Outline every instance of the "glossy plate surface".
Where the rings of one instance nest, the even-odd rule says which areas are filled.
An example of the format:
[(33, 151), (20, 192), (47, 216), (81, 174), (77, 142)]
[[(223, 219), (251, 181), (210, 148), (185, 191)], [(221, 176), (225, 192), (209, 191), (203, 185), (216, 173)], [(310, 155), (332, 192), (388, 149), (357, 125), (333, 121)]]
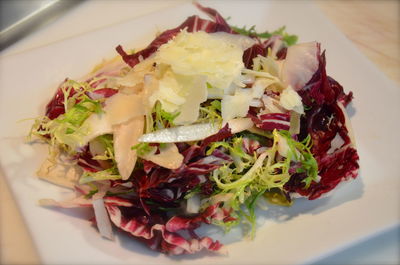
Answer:
[(142, 47), (152, 40), (157, 31), (175, 27), (188, 16), (200, 13), (193, 5), (187, 4), (155, 13), (47, 46), (16, 55), (0, 58), (0, 153), (1, 173), (6, 176), (39, 252), (45, 264), (160, 264), (186, 263), (199, 264), (299, 264), (311, 262), (399, 224), (399, 169), (398, 134), (400, 127), (398, 122), (400, 90), (381, 73), (312, 5), (301, 2), (272, 2), (266, 1), (232, 2), (228, 5), (222, 1), (210, 4), (226, 17), (231, 16), (229, 23), (233, 25), (255, 25), (258, 30), (273, 30), (283, 25), (287, 25), (287, 32), (298, 34), (300, 42), (318, 40), (326, 50), (328, 74), (342, 84), (346, 91), (353, 91), (355, 98), (348, 110), (353, 126), (360, 158), (361, 169), (359, 178), (340, 187), (329, 197), (313, 201), (298, 199), (291, 208), (273, 207), (259, 212), (257, 236), (253, 241), (242, 239), (240, 229), (226, 235), (212, 227), (205, 227), (200, 232), (210, 235), (226, 244), (227, 255), (217, 255), (204, 252), (193, 256), (169, 257), (150, 250), (120, 232), (114, 242), (103, 239), (87, 219), (92, 213), (80, 210), (55, 210), (39, 207), (36, 202), (42, 198), (62, 199), (72, 197), (70, 191), (36, 179), (34, 174), (48, 152), (45, 146), (23, 144), (22, 138), (29, 131), (30, 121), (20, 122), (16, 121), (41, 115), (46, 103), (54, 93), (56, 87), (65, 77), (78, 78), (83, 75), (104, 58), (110, 58), (116, 55), (114, 49), (119, 43), (128, 49)]

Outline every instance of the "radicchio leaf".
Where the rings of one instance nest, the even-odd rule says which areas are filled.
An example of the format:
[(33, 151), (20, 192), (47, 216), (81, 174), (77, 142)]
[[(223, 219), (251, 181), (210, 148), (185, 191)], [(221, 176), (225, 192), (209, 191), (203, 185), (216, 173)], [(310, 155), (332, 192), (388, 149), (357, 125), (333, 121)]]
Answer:
[[(311, 151), (317, 162), (319, 171), (320, 181), (318, 182), (313, 181), (308, 189), (304, 189), (305, 185), (301, 180), (305, 178), (304, 174), (294, 174), (284, 187), (286, 191), (292, 192), (296, 192), (311, 199), (315, 199), (336, 187), (340, 182), (357, 176), (359, 165), (358, 163), (359, 157), (350, 136), (347, 121), (346, 114), (339, 104), (346, 105), (351, 101), (353, 93), (345, 94), (341, 85), (326, 74), (326, 66), (325, 51), (318, 55), (319, 66), (317, 71), (306, 85), (302, 89), (298, 91), (301, 96), (303, 101), (309, 108), (301, 120), (301, 130), (298, 138), (302, 140), (309, 134), (311, 137), (313, 144)], [(333, 140), (337, 137), (341, 138), (342, 145), (334, 148)]]
[(266, 56), (269, 48), (273, 51), (273, 54), (275, 54), (279, 60), (285, 59), (286, 55), (287, 48), (286, 47), (282, 45), (282, 36), (277, 35), (276, 34), (263, 42), (262, 42), (256, 37), (252, 37), (258, 41), (259, 42), (255, 44), (249, 48), (244, 51), (243, 57), (243, 61), (246, 68), (251, 69), (252, 69), (253, 65), (253, 59), (257, 57), (258, 55), (262, 56)]
[(98, 161), (93, 159), (93, 155), (91, 153), (88, 145), (86, 145), (80, 152), (76, 154), (76, 159), (79, 166), (81, 167), (86, 171), (93, 172), (97, 172), (103, 170), (104, 170)]
[[(324, 104), (333, 104), (338, 101), (342, 103), (345, 107), (349, 103), (350, 103), (353, 96), (351, 91), (347, 96), (344, 92), (343, 88), (340, 84), (331, 77), (327, 76), (326, 69), (326, 62), (325, 51), (323, 51), (322, 54), (318, 54), (317, 58), (319, 63), (318, 69), (317, 70), (312, 77), (302, 89), (298, 91), (299, 94), (302, 98), (304, 104), (308, 106), (314, 106), (312, 105), (320, 106)], [(318, 43), (318, 50), (320, 45)]]
[(166, 224), (168, 231), (175, 232), (186, 229), (192, 230), (197, 228), (203, 223), (210, 224), (214, 221), (219, 221), (226, 222), (236, 220), (236, 219), (230, 216), (232, 208), (229, 210), (225, 208), (220, 208), (220, 203), (216, 203), (216, 204), (209, 206), (202, 212), (195, 216), (189, 217), (173, 216)]
[(265, 56), (266, 54), (266, 50), (263, 44), (259, 43), (255, 44), (251, 47), (245, 50), (243, 56), (243, 61), (246, 68), (251, 69), (252, 69), (253, 65), (253, 59), (257, 57), (258, 55)]
[[(141, 199), (148, 199), (162, 203), (171, 203), (183, 197), (187, 191), (189, 191), (199, 185), (204, 186), (204, 192), (209, 193), (210, 186), (208, 178), (203, 177), (224, 164), (232, 161), (231, 157), (217, 150), (214, 151), (209, 157), (200, 152), (200, 146), (194, 145), (187, 148), (182, 154), (185, 158), (181, 167), (174, 170), (163, 168), (153, 163), (144, 160), (144, 170), (138, 169), (133, 172), (132, 182)], [(146, 209), (147, 213), (149, 209), (143, 200), (142, 200), (143, 206)]]
[(232, 132), (227, 122), (227, 124), (215, 134), (208, 137), (203, 140), (200, 146), (200, 150), (204, 153), (205, 149), (210, 143), (220, 141), (227, 138), (232, 136)]
[(136, 212), (131, 211), (126, 214), (123, 213), (119, 207), (108, 205), (106, 205), (106, 208), (114, 225), (146, 243), (151, 249), (158, 250), (165, 253), (176, 255), (187, 253), (193, 254), (194, 253), (206, 249), (213, 251), (217, 251), (223, 246), (217, 241), (214, 242), (210, 237), (196, 238), (192, 238), (187, 239), (175, 232), (176, 230), (168, 228), (175, 228), (179, 225), (180, 230), (185, 229), (187, 230), (186, 226), (177, 224), (178, 220), (172, 220), (167, 227), (164, 222), (165, 216), (157, 216), (157, 214), (153, 214), (152, 216), (147, 216), (138, 209)]
[(219, 12), (214, 9), (207, 7), (202, 6), (202, 5), (197, 2), (195, 2), (196, 7), (200, 9), (200, 10), (204, 12), (212, 18), (217, 25), (217, 27), (215, 30), (215, 32), (220, 31), (228, 32), (229, 33), (233, 33), (233, 31), (226, 21), (225, 20), (219, 13)]
[(208, 20), (202, 19), (196, 15), (189, 17), (179, 26), (173, 29), (167, 30), (163, 32), (157, 37), (144, 49), (136, 53), (132, 54), (127, 54), (123, 49), (121, 45), (116, 47), (117, 52), (121, 55), (124, 61), (132, 68), (142, 60), (147, 58), (157, 51), (160, 46), (166, 43), (178, 34), (181, 30), (185, 29), (190, 32), (204, 31), (208, 33), (221, 32), (233, 33), (233, 31), (230, 27), (222, 17), (216, 10), (209, 8), (204, 7), (197, 3), (196, 2), (196, 6), (200, 9), (205, 12), (213, 18), (215, 22)]
[(256, 139), (251, 139), (247, 137), (244, 137), (243, 140), (243, 145), (244, 151), (248, 154), (252, 155), (261, 147), (262, 147), (259, 141), (255, 140)]
[(289, 130), (290, 126), (290, 114), (288, 113), (273, 113), (263, 114), (259, 116), (255, 116), (250, 113), (248, 116), (250, 117), (256, 126), (257, 127), (264, 130), (268, 130), (271, 131), (275, 129), (280, 130)]
[[(46, 110), (45, 114), (48, 118), (52, 120), (57, 118), (60, 115), (65, 113), (64, 103), (65, 99), (64, 98), (64, 94), (61, 88), (68, 80), (69, 79), (65, 79), (59, 86), (55, 94), (48, 104), (46, 106)], [(71, 87), (69, 94), (70, 97), (74, 95), (77, 92), (72, 88)]]
[[(60, 115), (65, 113), (64, 104), (65, 99), (64, 94), (62, 88), (69, 90), (68, 99), (78, 92), (72, 87), (65, 86), (69, 80), (67, 77), (59, 86), (55, 94), (46, 106), (46, 110), (45, 115), (51, 120), (55, 119)], [(112, 96), (118, 92), (118, 90), (110, 88), (102, 88), (94, 90), (93, 92), (85, 93), (92, 99), (96, 100), (102, 98), (107, 98)], [(104, 78), (100, 79), (95, 82), (89, 83), (94, 77), (89, 78), (84, 82), (88, 82), (92, 88), (95, 88), (105, 81), (107, 81), (110, 76), (116, 75), (116, 70), (113, 72), (109, 72), (101, 73), (96, 76), (97, 77), (104, 75)], [(120, 69), (118, 67), (118, 74)], [(79, 101), (75, 102), (79, 104)]]

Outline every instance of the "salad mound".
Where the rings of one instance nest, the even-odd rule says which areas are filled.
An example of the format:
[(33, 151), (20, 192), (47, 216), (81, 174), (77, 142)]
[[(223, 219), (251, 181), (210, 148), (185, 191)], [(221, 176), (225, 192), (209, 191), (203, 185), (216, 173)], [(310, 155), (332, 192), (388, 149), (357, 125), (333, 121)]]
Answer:
[(230, 26), (217, 11), (195, 3), (197, 7), (210, 16), (212, 21), (191, 15), (178, 27), (162, 32), (145, 48), (137, 52), (128, 52), (120, 45), (116, 49), (120, 56), (100, 64), (88, 75), (78, 80), (65, 79), (47, 105), (44, 116), (37, 119), (32, 127), (31, 135), (38, 136), (49, 144), (49, 156), (37, 173), (40, 178), (76, 191), (76, 197), (68, 201), (40, 200), (41, 205), (61, 207), (88, 207), (94, 210), (94, 222), (103, 238), (114, 239), (112, 225), (128, 233), (154, 250), (170, 254), (194, 253), (203, 249), (218, 251), (223, 245), (209, 237), (198, 235), (195, 230), (205, 223), (219, 226), (227, 232), (233, 227), (242, 224), (244, 235), (255, 237), (257, 201), (265, 199), (279, 205), (290, 206), (295, 198), (302, 197), (314, 200), (335, 188), (339, 183), (357, 176), (359, 165), (350, 124), (345, 108), (352, 100), (352, 92), (346, 94), (341, 85), (327, 74), (325, 53), (318, 42), (296, 44), (297, 37), (286, 32), (284, 27), (272, 32), (257, 33), (253, 26), (249, 29)]

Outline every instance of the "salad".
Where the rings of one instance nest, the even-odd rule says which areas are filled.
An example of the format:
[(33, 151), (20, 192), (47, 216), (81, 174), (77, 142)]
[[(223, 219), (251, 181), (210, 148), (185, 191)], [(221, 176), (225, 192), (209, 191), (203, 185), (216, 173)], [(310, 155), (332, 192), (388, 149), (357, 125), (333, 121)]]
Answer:
[(249, 29), (231, 26), (216, 10), (194, 3), (213, 20), (207, 20), (195, 15), (187, 18), (179, 27), (161, 32), (146, 48), (136, 51), (117, 46), (118, 56), (100, 64), (89, 74), (78, 80), (64, 79), (46, 107), (44, 116), (35, 120), (29, 136), (38, 136), (49, 144), (49, 156), (37, 172), (40, 178), (75, 191), (76, 197), (66, 201), (43, 199), (39, 203), (44, 206), (93, 208), (94, 214), (93, 221), (103, 238), (114, 239), (113, 225), (154, 250), (169, 254), (191, 254), (202, 250), (219, 251), (223, 244), (209, 237), (198, 235), (195, 230), (203, 224), (217, 225), (227, 232), (235, 226), (242, 226), (244, 236), (255, 237), (256, 206), (262, 199), (283, 207), (291, 205), (296, 198), (302, 197), (313, 200), (325, 195), (342, 182), (356, 177), (358, 172), (358, 157), (346, 108), (353, 96), (351, 92), (346, 94), (341, 85), (327, 74), (325, 53), (318, 42), (297, 43), (297, 36), (286, 33), (284, 26), (273, 32), (256, 33), (254, 26)]

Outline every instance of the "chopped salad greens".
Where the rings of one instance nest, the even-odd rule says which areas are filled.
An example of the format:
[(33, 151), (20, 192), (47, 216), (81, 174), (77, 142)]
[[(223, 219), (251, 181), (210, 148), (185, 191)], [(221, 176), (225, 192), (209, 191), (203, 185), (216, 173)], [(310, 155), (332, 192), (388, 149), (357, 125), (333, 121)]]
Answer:
[(242, 226), (244, 234), (253, 238), (256, 234), (256, 208), (260, 200), (289, 207), (295, 198), (302, 197), (314, 200), (335, 188), (341, 181), (357, 177), (358, 158), (345, 109), (352, 98), (352, 93), (346, 94), (340, 84), (327, 75), (325, 53), (317, 42), (297, 43), (297, 36), (286, 33), (284, 26), (273, 32), (256, 33), (254, 25), (248, 29), (230, 26), (216, 10), (194, 4), (211, 17), (211, 21), (192, 15), (178, 27), (162, 32), (146, 48), (128, 53), (119, 45), (116, 49), (120, 56), (96, 66), (90, 74), (79, 80), (65, 79), (46, 107), (45, 116), (36, 119), (29, 135), (39, 137), (49, 144), (49, 156), (38, 172), (40, 178), (75, 190), (78, 196), (68, 201), (59, 202), (49, 199), (41, 199), (41, 205), (63, 207), (88, 207), (94, 209), (96, 223), (103, 238), (113, 239), (112, 225), (128, 233), (154, 250), (170, 254), (194, 253), (203, 249), (218, 251), (223, 244), (209, 237), (197, 235), (195, 230), (204, 223), (219, 226), (227, 232), (235, 226)]

